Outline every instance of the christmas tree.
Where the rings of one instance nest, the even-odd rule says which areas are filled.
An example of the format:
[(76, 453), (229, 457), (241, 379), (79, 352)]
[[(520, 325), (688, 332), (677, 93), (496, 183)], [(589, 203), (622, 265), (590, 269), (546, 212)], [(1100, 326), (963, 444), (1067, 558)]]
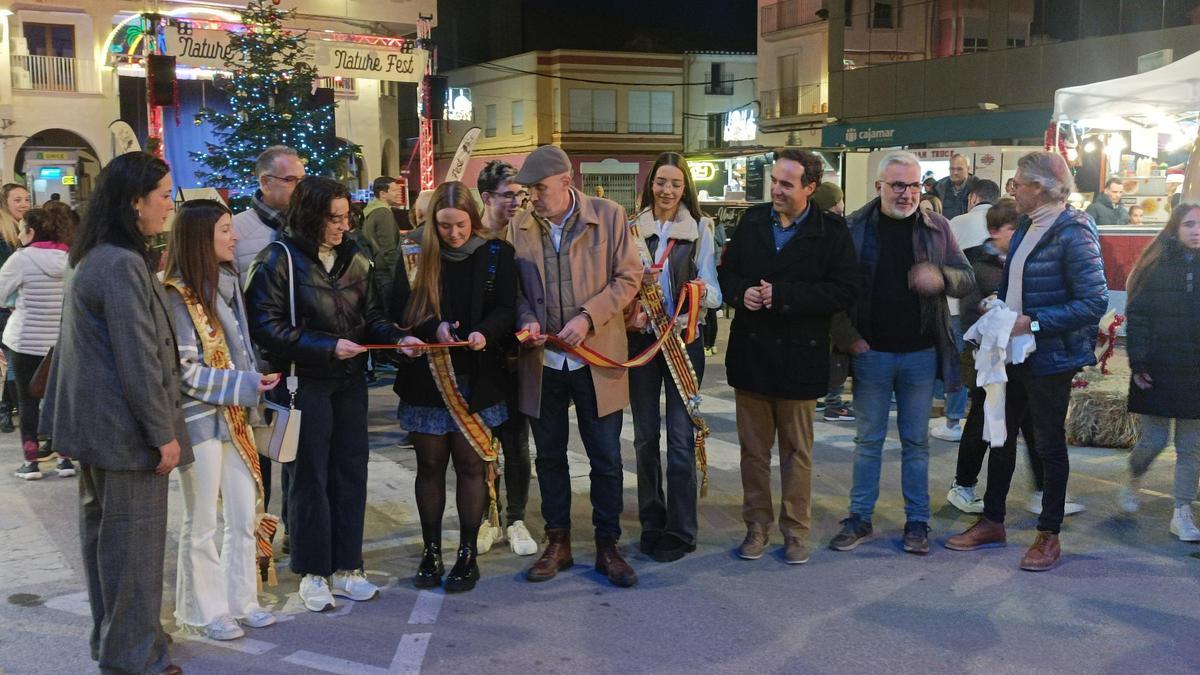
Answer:
[(244, 28), (228, 31), (232, 55), (225, 64), (230, 75), (214, 78), (214, 87), (228, 98), (229, 112), (219, 112), (211, 108), (202, 108), (196, 118), (196, 124), (209, 123), (217, 142), (206, 142), (206, 151), (190, 154), (208, 170), (197, 172), (197, 177), (207, 186), (230, 189), (236, 195), (247, 196), (257, 183), (253, 170), (256, 157), (271, 145), (286, 145), (296, 149), (305, 162), (307, 174), (338, 177), (357, 148), (334, 141), (331, 131), (334, 121), (334, 104), (317, 105), (313, 97), (317, 75), (304, 32), (286, 31), (282, 25), (296, 10), (281, 10), (275, 6), (276, 0), (250, 0), (247, 8), (240, 12)]

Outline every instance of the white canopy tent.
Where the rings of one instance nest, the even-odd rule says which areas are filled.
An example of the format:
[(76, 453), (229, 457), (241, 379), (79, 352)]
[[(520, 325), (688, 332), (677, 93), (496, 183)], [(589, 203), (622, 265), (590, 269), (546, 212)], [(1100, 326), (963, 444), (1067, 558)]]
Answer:
[(1175, 62), (1141, 74), (1059, 89), (1055, 95), (1054, 119), (1087, 127), (1116, 129), (1129, 128), (1135, 119), (1154, 122), (1196, 114), (1200, 109), (1200, 52), (1196, 52)]

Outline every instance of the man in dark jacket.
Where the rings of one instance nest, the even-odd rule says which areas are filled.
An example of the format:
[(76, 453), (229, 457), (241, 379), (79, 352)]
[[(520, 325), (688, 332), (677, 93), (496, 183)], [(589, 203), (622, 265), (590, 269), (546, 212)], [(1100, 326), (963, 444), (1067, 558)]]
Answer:
[[(1090, 217), (1064, 203), (1074, 184), (1066, 161), (1058, 154), (1038, 151), (1020, 158), (1016, 175), (1016, 203), (1023, 216), (1011, 243), (998, 296), (1019, 316), (1013, 328), (1013, 335), (1033, 334), (1037, 348), (1024, 363), (1009, 366), (1006, 399), (1007, 435), (1012, 438), (1025, 411), (1031, 414), (1036, 439), (1034, 445), (1044, 467), (1044, 490), (1037, 537), (1020, 562), (1021, 570), (1044, 571), (1054, 566), (1060, 557), (1059, 532), (1064, 513), (1069, 463), (1064, 427), (1074, 374), (1082, 367), (1096, 363), (1094, 352), (1098, 323), (1107, 308), (1108, 295), (1098, 233)], [(948, 540), (947, 547), (960, 551), (1005, 544), (1005, 504), (1014, 468), (1015, 450), (1009, 445), (991, 449), (983, 517), (967, 531)]]
[(950, 161), (950, 175), (938, 181), (936, 187), (936, 191), (942, 202), (942, 215), (948, 220), (969, 211), (968, 199), (975, 186), (976, 180), (975, 176), (970, 173), (970, 161), (965, 155), (955, 154)]
[(973, 290), (974, 278), (970, 265), (957, 245), (946, 219), (935, 213), (919, 211), (920, 161), (910, 152), (895, 152), (883, 157), (875, 186), (879, 196), (847, 219), (856, 251), (862, 297), (855, 310), (855, 326), (839, 328), (838, 344), (848, 344), (853, 358), (854, 395), (857, 431), (849, 515), (829, 546), (835, 550), (850, 551), (872, 535), (871, 517), (878, 497), (882, 454), (893, 393), (897, 404), (897, 422), (902, 448), (902, 482), (906, 520), (903, 549), (913, 554), (927, 554), (930, 510), (928, 490), (929, 418), (935, 377), (942, 376), (949, 394), (961, 387), (957, 352), (951, 329), (947, 296), (959, 298)]
[(1106, 182), (1104, 189), (1101, 193), (1097, 194), (1093, 202), (1087, 207), (1086, 212), (1094, 221), (1098, 225), (1124, 225), (1130, 223), (1130, 212), (1120, 203), (1124, 193), (1124, 183), (1119, 177), (1110, 177)]
[(805, 541), (810, 529), (811, 462), (815, 400), (828, 391), (830, 317), (852, 305), (857, 294), (855, 254), (842, 218), (811, 206), (810, 197), (821, 181), (821, 158), (804, 150), (778, 150), (771, 177), (772, 203), (748, 209), (724, 252), (718, 274), (724, 299), (737, 310), (730, 331), (726, 361), (727, 379), (735, 391), (743, 489), (743, 515), (748, 532), (737, 554), (745, 560), (763, 556), (773, 515), (770, 484), (770, 451), (778, 433), (782, 489), (779, 525), (785, 540), (785, 560), (790, 564), (805, 564), (809, 556)]

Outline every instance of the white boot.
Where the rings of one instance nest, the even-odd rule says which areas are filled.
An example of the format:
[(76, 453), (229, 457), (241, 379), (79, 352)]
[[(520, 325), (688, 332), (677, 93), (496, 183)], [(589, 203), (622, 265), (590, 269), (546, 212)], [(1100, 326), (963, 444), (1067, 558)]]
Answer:
[(1137, 494), (1139, 487), (1139, 483), (1137, 479), (1130, 477), (1127, 484), (1120, 486), (1118, 493), (1118, 506), (1123, 512), (1131, 514), (1137, 512), (1139, 508), (1139, 502)]
[(1190, 505), (1175, 507), (1172, 519), (1170, 525), (1170, 532), (1184, 542), (1200, 542), (1200, 531), (1195, 524), (1191, 510)]

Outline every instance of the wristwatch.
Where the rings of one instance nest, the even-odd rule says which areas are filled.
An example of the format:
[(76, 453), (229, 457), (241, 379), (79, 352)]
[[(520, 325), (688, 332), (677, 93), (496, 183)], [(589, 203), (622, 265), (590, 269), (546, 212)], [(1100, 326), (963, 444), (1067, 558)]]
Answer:
[(1030, 331), (1035, 334), (1040, 331), (1040, 323), (1035, 319), (1030, 322)]

